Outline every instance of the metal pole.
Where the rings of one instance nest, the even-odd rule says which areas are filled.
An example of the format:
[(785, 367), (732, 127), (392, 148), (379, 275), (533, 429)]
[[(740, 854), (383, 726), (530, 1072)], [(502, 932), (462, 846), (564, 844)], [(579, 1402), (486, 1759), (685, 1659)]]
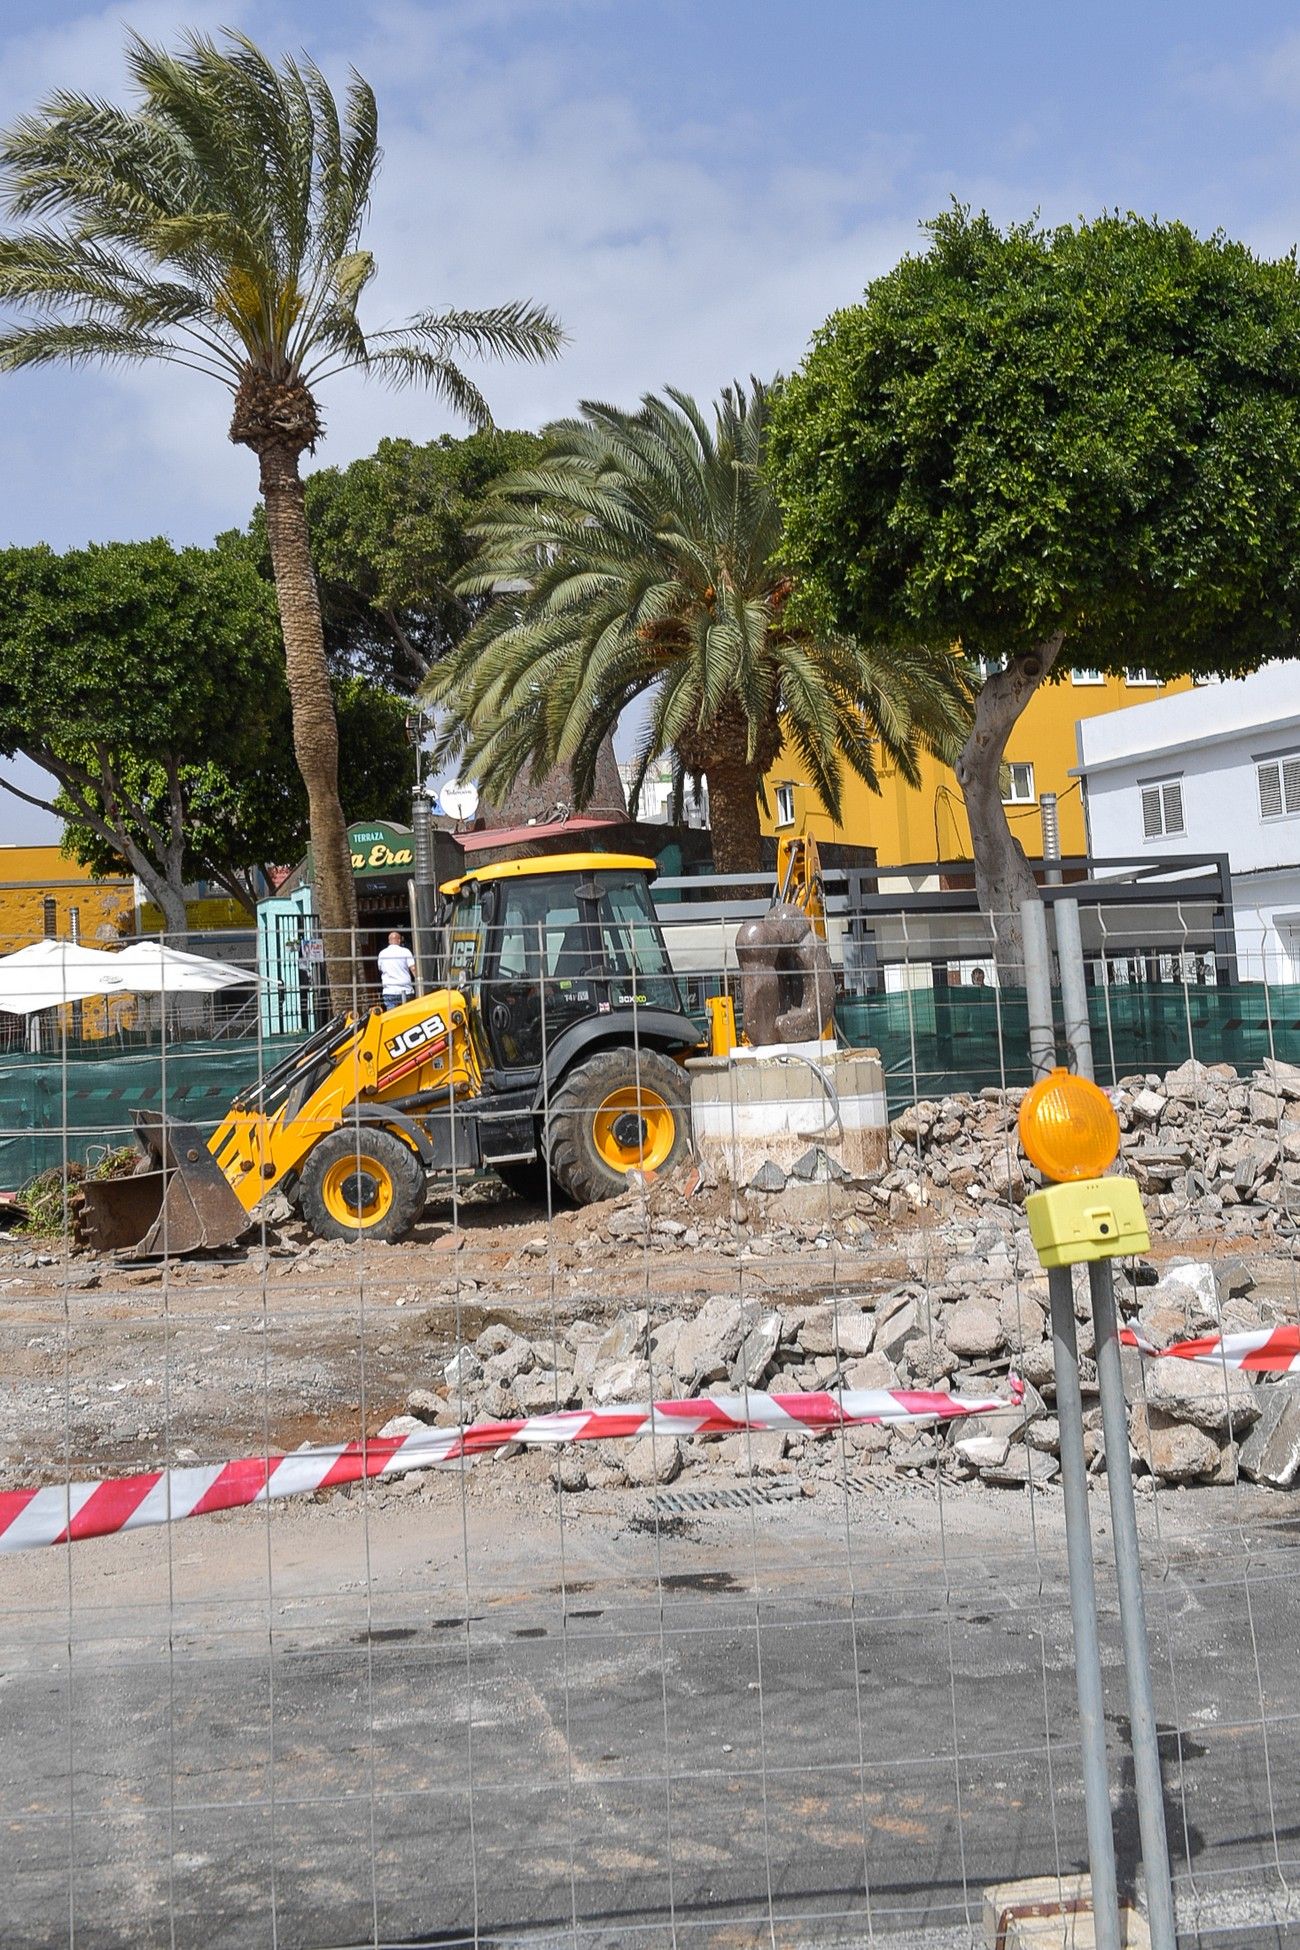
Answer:
[(1030, 1056), (1034, 1079), (1044, 1076), (1055, 1066), (1056, 1056), (1050, 974), (1050, 959), (1044, 906), (1039, 898), (1031, 898), (1021, 902), (1020, 911), (1029, 1029)]
[(1045, 791), (1040, 798), (1040, 815), (1042, 838), (1042, 856), (1045, 868), (1044, 881), (1050, 885), (1059, 885), (1063, 882), (1059, 864), (1060, 856), (1060, 838), (1057, 793)]
[(1077, 1073), (1091, 1080), (1094, 1076), (1093, 1056), (1078, 902), (1070, 897), (1053, 903), (1065, 1039)]
[(1135, 1504), (1128, 1444), (1128, 1425), (1114, 1295), (1112, 1264), (1108, 1259), (1089, 1263), (1089, 1280), (1094, 1319), (1099, 1390), (1103, 1417), (1107, 1480), (1109, 1488), (1139, 1824), (1152, 1950), (1175, 1950), (1174, 1909), (1155, 1709), (1151, 1678)]
[(1085, 1811), (1097, 1950), (1120, 1950), (1121, 1940), (1107, 1760), (1102, 1677), (1083, 1432), (1077, 1337), (1070, 1268), (1058, 1267), (1048, 1271), (1069, 1580), (1081, 1742)]

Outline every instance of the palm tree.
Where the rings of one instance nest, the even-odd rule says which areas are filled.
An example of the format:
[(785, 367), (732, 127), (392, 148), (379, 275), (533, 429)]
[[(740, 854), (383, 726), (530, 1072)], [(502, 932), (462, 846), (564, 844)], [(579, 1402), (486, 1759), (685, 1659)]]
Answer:
[(7, 213), (27, 226), (0, 239), (0, 299), (25, 307), (25, 315), (0, 333), (0, 365), (10, 368), (60, 361), (171, 362), (219, 379), (235, 397), (229, 437), (258, 456), (292, 705), (295, 755), (307, 790), (318, 903), (336, 1006), (352, 992), (348, 950), (356, 913), (347, 837), (337, 786), (337, 738), (299, 464), (324, 431), (317, 389), (331, 376), (355, 367), (398, 385), (425, 384), (480, 426), (491, 423), (484, 397), (454, 361), (465, 352), (536, 359), (556, 353), (563, 335), (549, 313), (526, 304), (420, 314), (398, 329), (365, 332), (357, 306), (376, 266), (359, 242), (380, 157), (374, 92), (354, 72), (342, 110), (315, 64), (284, 58), (278, 69), (245, 37), (230, 32), (221, 43), (191, 34), (174, 55), (130, 35), (126, 61), (141, 100), (134, 109), (62, 90), (0, 137), (0, 182)]
[(425, 695), (444, 721), (439, 748), (496, 797), (524, 772), (569, 765), (579, 805), (590, 796), (601, 742), (635, 698), (649, 698), (635, 790), (651, 762), (667, 752), (691, 779), (707, 774), (717, 870), (751, 872), (759, 868), (764, 779), (784, 749), (793, 747), (831, 817), (840, 818), (845, 765), (875, 790), (877, 748), (913, 783), (921, 747), (952, 757), (969, 723), (969, 696), (958, 657), (924, 650), (884, 655), (844, 638), (813, 634), (790, 618), (791, 583), (781, 568), (782, 517), (762, 467), (769, 394), (760, 382), (726, 390), (710, 415), (682, 392), (646, 396), (638, 413), (585, 401), (581, 417), (548, 428), (540, 459), (498, 483), (473, 531), (481, 548), (458, 584), (465, 592), (515, 591), (494, 603), (426, 682)]

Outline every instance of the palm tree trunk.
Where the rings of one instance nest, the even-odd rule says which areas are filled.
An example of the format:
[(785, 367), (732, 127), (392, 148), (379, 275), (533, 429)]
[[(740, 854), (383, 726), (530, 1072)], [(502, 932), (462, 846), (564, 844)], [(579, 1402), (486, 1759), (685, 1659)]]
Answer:
[(285, 649), (295, 757), (307, 792), (316, 907), (324, 938), (327, 975), (334, 1011), (354, 1008), (358, 971), (354, 970), (356, 903), (348, 836), (338, 788), (338, 732), (326, 658), (318, 589), (311, 557), (304, 490), (295, 449), (273, 442), (258, 451), (270, 551)]
[(714, 870), (719, 873), (756, 873), (761, 870), (762, 835), (758, 804), (759, 773), (744, 757), (743, 744), (739, 753), (718, 751), (704, 766), (708, 787)]
[(1002, 801), (1001, 772), (1007, 739), (1032, 695), (1054, 665), (1064, 639), (1058, 634), (988, 677), (977, 696), (973, 726), (954, 767), (968, 813), (978, 901), (992, 928), (995, 959), (1004, 979), (1020, 980), (1023, 954), (1019, 909), (1023, 901), (1039, 897), (1038, 887), (1020, 843), (1012, 836)]

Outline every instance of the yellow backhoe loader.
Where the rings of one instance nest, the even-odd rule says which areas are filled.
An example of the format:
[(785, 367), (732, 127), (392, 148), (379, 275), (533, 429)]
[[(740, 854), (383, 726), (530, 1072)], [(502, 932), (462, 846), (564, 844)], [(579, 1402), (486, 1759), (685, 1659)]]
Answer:
[(682, 1063), (700, 1044), (699, 1030), (685, 1011), (649, 892), (656, 863), (633, 855), (571, 854), (516, 861), (475, 871), (443, 888), (447, 957), (442, 986), (390, 1011), (332, 1020), (239, 1098), (206, 1146), (195, 1128), (147, 1111), (135, 1114), (142, 1166), (134, 1177), (86, 1183), (79, 1228), (85, 1243), (147, 1259), (231, 1243), (247, 1229), (258, 1201), (277, 1187), (293, 1200), (310, 1228), (321, 1238), (397, 1240), (409, 1233), (424, 1208), (429, 1175), (492, 1168), (518, 1192), (544, 1195), (548, 1175), (565, 1197), (584, 1204), (615, 1195), (632, 1168), (670, 1169), (690, 1153), (689, 1093)]

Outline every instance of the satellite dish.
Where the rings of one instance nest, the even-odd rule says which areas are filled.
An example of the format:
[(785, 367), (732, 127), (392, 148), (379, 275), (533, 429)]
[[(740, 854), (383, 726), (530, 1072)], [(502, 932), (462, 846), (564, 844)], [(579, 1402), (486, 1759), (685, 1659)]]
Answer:
[(456, 821), (472, 819), (478, 807), (479, 795), (477, 786), (472, 783), (450, 782), (441, 789), (439, 799), (443, 812)]

